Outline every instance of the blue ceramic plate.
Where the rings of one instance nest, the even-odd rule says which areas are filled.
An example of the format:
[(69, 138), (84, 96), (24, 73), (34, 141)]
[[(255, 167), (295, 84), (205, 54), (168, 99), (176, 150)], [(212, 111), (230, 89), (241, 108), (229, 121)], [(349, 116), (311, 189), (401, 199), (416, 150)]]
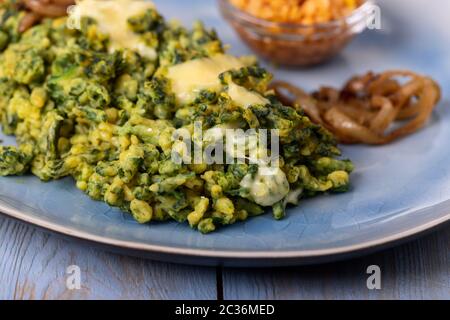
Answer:
[[(428, 126), (418, 133), (390, 145), (381, 147), (350, 146), (343, 147), (344, 155), (354, 160), (357, 170), (352, 176), (353, 186), (351, 191), (345, 194), (325, 196), (303, 201), (299, 207), (289, 209), (287, 218), (276, 222), (269, 214), (227, 227), (206, 236), (174, 222), (140, 225), (127, 215), (100, 202), (93, 201), (76, 189), (71, 178), (44, 184), (33, 176), (0, 178), (0, 211), (19, 219), (68, 235), (97, 242), (135, 254), (172, 261), (201, 264), (224, 263), (230, 265), (281, 265), (307, 263), (330, 260), (350, 254), (388, 245), (446, 222), (450, 219), (450, 149), (447, 144), (450, 140), (450, 25), (448, 18), (450, 3), (445, 0), (398, 0), (381, 2), (383, 22), (381, 31), (368, 31), (359, 37), (337, 58), (326, 65), (310, 70), (281, 70), (268, 66), (278, 78), (296, 83), (310, 90), (324, 84), (339, 86), (351, 75), (369, 70), (380, 71), (388, 69), (410, 69), (433, 76), (443, 87), (444, 97)], [(185, 1), (162, 1), (155, 1), (167, 17), (180, 17), (183, 23), (191, 24), (195, 19), (201, 19), (218, 30), (224, 41), (232, 45), (231, 53), (246, 54), (250, 53), (220, 16), (215, 1)], [(14, 142), (10, 137), (2, 137), (5, 144)]]

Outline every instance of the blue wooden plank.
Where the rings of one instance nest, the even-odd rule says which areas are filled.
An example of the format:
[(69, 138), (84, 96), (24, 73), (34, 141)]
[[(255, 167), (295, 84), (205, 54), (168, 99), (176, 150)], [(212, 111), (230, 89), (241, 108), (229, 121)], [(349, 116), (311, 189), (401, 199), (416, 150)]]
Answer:
[[(241, 269), (224, 269), (223, 275), (224, 299), (231, 299), (450, 299), (450, 226), (442, 230), (417, 241), (367, 257), (349, 261), (325, 265), (282, 269), (261, 269), (252, 271)], [(368, 290), (366, 283), (369, 276), (366, 272), (369, 265), (378, 265), (381, 269), (381, 290)]]
[[(0, 217), (0, 300), (5, 299), (216, 299), (216, 276), (214, 268), (191, 267), (151, 261), (112, 254), (44, 232), (26, 224), (14, 221), (8, 218)], [(78, 265), (81, 272), (80, 290), (69, 290), (66, 285), (67, 278), (74, 273), (67, 274), (67, 266)]]

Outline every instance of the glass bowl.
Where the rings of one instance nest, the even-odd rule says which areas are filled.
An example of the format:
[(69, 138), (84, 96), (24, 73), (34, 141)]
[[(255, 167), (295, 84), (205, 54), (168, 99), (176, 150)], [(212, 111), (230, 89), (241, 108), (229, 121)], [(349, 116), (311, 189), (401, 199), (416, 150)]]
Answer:
[(366, 1), (348, 16), (344, 18), (326, 23), (307, 24), (279, 23), (258, 18), (236, 7), (227, 0), (218, 0), (220, 9), (224, 17), (233, 27), (245, 43), (262, 57), (279, 65), (294, 66), (309, 66), (318, 64), (327, 60), (339, 53), (353, 38), (356, 34), (360, 33), (367, 27), (367, 23), (372, 14), (373, 1)]

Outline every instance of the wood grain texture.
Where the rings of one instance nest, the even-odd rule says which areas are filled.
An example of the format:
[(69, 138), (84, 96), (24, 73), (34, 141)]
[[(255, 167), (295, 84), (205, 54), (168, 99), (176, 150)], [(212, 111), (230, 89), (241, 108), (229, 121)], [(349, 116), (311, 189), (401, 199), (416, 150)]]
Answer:
[[(193, 267), (156, 262), (106, 253), (99, 249), (92, 248), (86, 245), (63, 239), (57, 236), (48, 234), (29, 225), (0, 216), (0, 300), (5, 299), (216, 299), (216, 276), (214, 268)], [(66, 268), (71, 265), (78, 265), (81, 270), (81, 290), (69, 290), (66, 286)]]
[[(0, 216), (0, 299), (216, 299), (217, 295), (215, 269), (211, 268), (192, 267), (155, 262), (107, 253), (87, 245), (65, 240), (37, 229), (29, 225)], [(228, 299), (450, 299), (450, 228), (448, 227), (423, 239), (367, 257), (350, 261), (320, 266), (272, 269), (223, 269), (223, 298)], [(366, 286), (366, 267), (373, 264), (378, 265), (382, 268), (382, 290), (368, 290)], [(65, 283), (67, 278), (66, 270), (67, 266), (76, 264), (81, 268), (82, 286), (81, 290), (68, 290)]]
[[(450, 299), (450, 226), (424, 238), (399, 247), (366, 257), (345, 262), (325, 265), (283, 269), (258, 269), (254, 270), (232, 269), (224, 269), (223, 275), (224, 299), (372, 299)], [(368, 290), (366, 284), (368, 276), (366, 270), (369, 265), (378, 265), (381, 269), (382, 290)]]

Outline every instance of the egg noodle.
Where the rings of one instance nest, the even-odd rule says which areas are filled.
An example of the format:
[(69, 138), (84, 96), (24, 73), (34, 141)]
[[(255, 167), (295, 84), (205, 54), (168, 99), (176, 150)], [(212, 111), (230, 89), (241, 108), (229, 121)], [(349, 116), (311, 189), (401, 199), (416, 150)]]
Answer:
[[(30, 6), (18, 6), (16, 1), (3, 1), (0, 6), (0, 118), (3, 133), (16, 136), (17, 146), (0, 146), (0, 176), (31, 174), (45, 181), (71, 176), (78, 188), (92, 198), (129, 212), (139, 223), (173, 220), (205, 233), (263, 213), (270, 207), (276, 219), (284, 218), (287, 204), (298, 204), (301, 199), (329, 192), (343, 192), (349, 189), (349, 174), (354, 168), (350, 161), (337, 159), (340, 155), (334, 137), (322, 126), (312, 123), (302, 110), (284, 105), (268, 87), (272, 75), (257, 64), (254, 58), (229, 56), (214, 30), (207, 29), (199, 21), (189, 30), (176, 23), (167, 23), (149, 1), (121, 0), (120, 22), (115, 1), (84, 0), (80, 4), (81, 20), (79, 29), (68, 28), (67, 17), (55, 17), (48, 14), (24, 31), (19, 25), (30, 12)], [(193, 145), (208, 149), (229, 129), (276, 131), (279, 140), (276, 167), (251, 159), (253, 154), (276, 152), (269, 142), (264, 146), (244, 140), (241, 155), (226, 147), (219, 153), (236, 161), (229, 163), (189, 163), (173, 161), (173, 150), (184, 156), (179, 133), (187, 132)], [(205, 135), (195, 135), (195, 123), (199, 123)]]

